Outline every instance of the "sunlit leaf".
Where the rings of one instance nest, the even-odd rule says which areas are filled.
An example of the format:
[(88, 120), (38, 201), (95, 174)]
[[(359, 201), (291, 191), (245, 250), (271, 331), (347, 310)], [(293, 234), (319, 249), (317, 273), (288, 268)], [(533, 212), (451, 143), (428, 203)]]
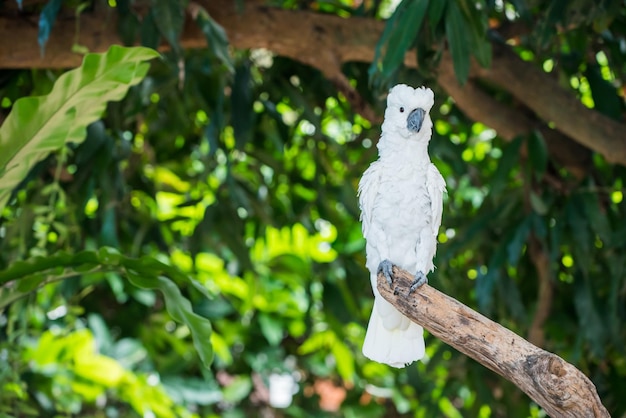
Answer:
[(252, 389), (252, 383), (251, 379), (247, 376), (239, 375), (241, 376), (235, 376), (231, 382), (224, 388), (223, 392), (223, 397), (225, 401), (230, 402), (238, 402), (247, 397)]
[(183, 403), (202, 405), (211, 405), (223, 400), (223, 394), (215, 381), (208, 382), (204, 379), (200, 379), (180, 376), (169, 376), (163, 379), (163, 385), (167, 391), (178, 404)]
[[(38, 287), (47, 283), (64, 279), (57, 270), (70, 270), (85, 263), (96, 265), (105, 270), (111, 269), (123, 272), (123, 276), (136, 286), (145, 289), (157, 289), (163, 294), (168, 312), (175, 320), (188, 326), (191, 331), (196, 349), (204, 365), (209, 368), (213, 353), (209, 342), (212, 330), (209, 321), (195, 313), (189, 300), (182, 295), (180, 289), (172, 279), (164, 276), (167, 275), (179, 281), (186, 281), (206, 296), (208, 295), (202, 286), (194, 280), (175, 269), (149, 256), (138, 259), (127, 257), (112, 249), (103, 247), (98, 251), (84, 251), (75, 254), (60, 252), (48, 257), (37, 257), (27, 260), (14, 263), (11, 267), (0, 272), (0, 285), (12, 281), (17, 281), (18, 286), (14, 289), (4, 286), (0, 295), (0, 309), (16, 299), (31, 292)], [(22, 289), (19, 285), (25, 280), (29, 285)]]
[(620, 98), (614, 85), (602, 77), (601, 70), (601, 66), (589, 64), (586, 67), (585, 76), (589, 83), (594, 104), (594, 108), (601, 113), (616, 120), (621, 120), (623, 106)]
[(259, 315), (259, 322), (262, 334), (267, 339), (270, 344), (274, 346), (278, 345), (283, 338), (283, 324), (278, 320), (269, 315), (263, 313)]
[(26, 176), (29, 170), (39, 161), (50, 153), (62, 147), (67, 143), (79, 143), (84, 140), (87, 126), (100, 117), (108, 101), (119, 100), (124, 97), (131, 86), (140, 82), (146, 74), (149, 66), (145, 61), (159, 56), (155, 51), (140, 47), (130, 48), (112, 46), (106, 54), (87, 54), (80, 68), (61, 74), (48, 96), (28, 97), (18, 100), (0, 128), (0, 148), (4, 149), (0, 157), (0, 209), (6, 205), (12, 191)]
[(355, 371), (355, 364), (353, 352), (349, 349), (347, 345), (340, 341), (335, 341), (331, 348), (331, 351), (337, 363), (337, 370), (339, 374), (345, 382), (352, 382)]

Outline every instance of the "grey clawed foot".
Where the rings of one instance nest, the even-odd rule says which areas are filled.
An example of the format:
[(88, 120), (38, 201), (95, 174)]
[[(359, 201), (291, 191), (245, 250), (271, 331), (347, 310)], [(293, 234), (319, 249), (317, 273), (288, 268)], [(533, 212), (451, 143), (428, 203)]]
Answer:
[(386, 260), (381, 261), (378, 267), (377, 272), (378, 274), (382, 272), (386, 280), (390, 287), (392, 287), (393, 281), (393, 273), (392, 269), (393, 265), (388, 259), (384, 259)]
[(427, 283), (428, 281), (425, 274), (423, 272), (419, 271), (414, 275), (414, 280), (411, 285), (409, 291), (409, 295), (420, 287)]

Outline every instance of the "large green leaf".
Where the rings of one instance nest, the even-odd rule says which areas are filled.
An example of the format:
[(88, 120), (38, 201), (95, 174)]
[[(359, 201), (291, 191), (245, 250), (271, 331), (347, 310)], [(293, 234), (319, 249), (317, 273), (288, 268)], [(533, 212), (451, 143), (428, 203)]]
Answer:
[(470, 60), (470, 35), (471, 29), (465, 19), (459, 6), (456, 1), (450, 1), (447, 8), (445, 25), (449, 46), (451, 53), (456, 76), (460, 84), (464, 84), (469, 76)]
[[(34, 257), (30, 259), (13, 263), (9, 268), (0, 272), (0, 309), (46, 284), (67, 278), (95, 272), (110, 271), (117, 271), (134, 285), (144, 289), (157, 289), (163, 294), (167, 310), (173, 319), (188, 326), (192, 334), (194, 345), (204, 365), (209, 367), (212, 361), (212, 348), (210, 342), (212, 330), (210, 321), (194, 312), (190, 301), (182, 295), (178, 285), (186, 282), (206, 297), (211, 297), (202, 285), (176, 268), (149, 256), (138, 258), (132, 258), (123, 255), (113, 248), (104, 247), (97, 251), (83, 251), (76, 253), (61, 252), (45, 257)], [(12, 285), (4, 285), (12, 281)]]
[(492, 54), (490, 41), (487, 39), (488, 21), (488, 15), (483, 12), (486, 6), (484, 2), (475, 2), (461, 1), (461, 8), (468, 23), (467, 27), (471, 51), (473, 55), (481, 66), (488, 67), (491, 65), (491, 58)]
[(179, 41), (179, 38), (183, 28), (185, 19), (184, 10), (186, 6), (186, 2), (182, 2), (178, 0), (153, 0), (151, 3), (153, 7), (149, 10), (154, 22), (162, 35), (172, 47), (179, 56), (182, 52)]
[(128, 48), (113, 45), (105, 54), (88, 54), (79, 68), (67, 72), (60, 76), (48, 95), (35, 97), (26, 97), (16, 101), (11, 112), (0, 129), (0, 210), (5, 206), (13, 189), (24, 179), (31, 168), (51, 152), (57, 150), (70, 142), (78, 143), (84, 141), (87, 126), (98, 119), (105, 110), (107, 102), (123, 99), (130, 87), (140, 82), (147, 73), (149, 66), (145, 61), (160, 56), (156, 51), (142, 47)]
[(403, 61), (406, 52), (414, 41), (416, 36), (419, 31), (427, 10), (429, 2), (427, 0), (415, 1), (405, 1), (394, 11), (399, 15), (398, 19), (394, 21), (395, 25), (392, 28), (386, 47), (385, 55), (383, 59), (383, 73), (388, 74), (396, 69)]
[[(415, 40), (416, 36), (420, 29), (424, 18), (427, 12), (429, 2), (426, 0), (417, 1), (405, 0), (399, 4), (394, 13), (388, 20), (382, 35), (376, 47), (374, 60), (370, 69), (370, 77), (372, 78), (380, 71), (383, 80), (387, 80), (398, 68), (402, 63), (406, 52)], [(384, 49), (384, 56), (380, 59)]]
[(196, 23), (203, 33), (207, 41), (207, 45), (211, 55), (217, 59), (222, 63), (229, 73), (233, 73), (234, 71), (233, 63), (228, 50), (229, 42), (225, 30), (216, 22), (211, 17), (205, 10), (200, 8), (196, 19)]

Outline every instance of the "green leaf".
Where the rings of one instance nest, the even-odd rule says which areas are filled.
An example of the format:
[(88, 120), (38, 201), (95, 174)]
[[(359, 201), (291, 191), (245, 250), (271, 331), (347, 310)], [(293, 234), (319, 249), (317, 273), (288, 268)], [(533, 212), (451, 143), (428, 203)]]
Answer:
[(536, 26), (534, 31), (538, 48), (543, 49), (548, 47), (554, 38), (555, 33), (557, 32), (558, 24), (562, 22), (567, 10), (568, 0), (555, 0), (547, 4), (549, 4), (547, 13), (543, 13), (547, 16), (534, 25)]
[(201, 405), (209, 405), (214, 404), (223, 400), (223, 396), (218, 384), (212, 379), (205, 379), (195, 378), (188, 376), (181, 376), (176, 375), (172, 376), (165, 376), (162, 381), (163, 385), (167, 390), (177, 404), (187, 403)]
[(418, 1), (410, 0), (404, 0), (395, 10), (394, 15), (398, 15), (397, 19), (391, 20), (387, 23), (392, 25), (391, 29), (388, 33), (388, 39), (385, 39), (385, 52), (382, 64), (382, 69), (383, 77), (387, 78), (403, 63), (406, 52), (413, 43), (420, 29), (428, 8), (429, 0), (423, 0)]
[(208, 320), (194, 313), (190, 302), (182, 295), (180, 290), (174, 282), (167, 278), (162, 276), (156, 277), (149, 277), (128, 272), (127, 277), (132, 284), (143, 289), (157, 289), (163, 294), (165, 301), (167, 310), (173, 319), (188, 326), (191, 332), (193, 339), (193, 344), (205, 367), (210, 367), (213, 357), (213, 353), (210, 339), (212, 331), (211, 324)]
[(506, 308), (518, 321), (526, 321), (526, 312), (520, 292), (514, 280), (507, 274), (503, 274), (498, 278), (497, 283), (498, 291), (500, 300)]
[(151, 0), (152, 8), (149, 10), (154, 22), (162, 35), (172, 47), (176, 54), (180, 55), (182, 51), (179, 40), (184, 24), (185, 17), (184, 12), (186, 6), (186, 2), (178, 0)]
[(481, 312), (488, 313), (490, 312), (493, 306), (493, 289), (500, 274), (500, 270), (504, 265), (506, 258), (506, 246), (499, 245), (489, 262), (486, 275), (479, 272), (476, 282), (476, 299)]
[[(138, 29), (140, 25), (138, 18), (131, 10), (131, 0), (117, 0), (117, 13), (118, 17), (117, 26), (117, 31), (122, 41), (125, 46), (132, 46), (135, 42)], [(88, 4), (87, 2), (82, 4)]]
[(472, 54), (480, 65), (486, 68), (491, 66), (492, 50), (491, 43), (487, 38), (488, 21), (487, 23), (488, 16), (483, 10), (479, 10), (474, 7), (470, 7), (467, 16), (468, 22), (470, 23), (469, 34), (470, 45)]
[(545, 215), (548, 213), (549, 209), (548, 205), (544, 201), (538, 194), (533, 191), (530, 191), (529, 196), (530, 203), (532, 208), (534, 212), (540, 215)]
[(607, 212), (602, 208), (602, 204), (597, 194), (593, 193), (587, 193), (581, 196), (584, 211), (586, 218), (592, 229), (598, 236), (602, 240), (605, 245), (611, 245), (612, 235), (611, 227), (607, 218)]
[(11, 112), (0, 128), (0, 147), (3, 151), (0, 155), (0, 210), (6, 205), (13, 189), (24, 179), (31, 168), (50, 153), (57, 150), (69, 142), (78, 143), (84, 141), (87, 126), (99, 118), (104, 111), (108, 101), (123, 99), (130, 87), (140, 82), (146, 75), (149, 65), (143, 62), (159, 56), (157, 52), (143, 47), (127, 48), (113, 45), (105, 54), (86, 54), (82, 66), (61, 75), (48, 95), (44, 96), (22, 98), (16, 101)]
[(520, 16), (522, 19), (527, 20), (530, 18), (531, 14), (528, 6), (526, 0), (512, 0), (511, 2), (514, 6), (516, 11)]
[(450, 400), (445, 397), (439, 398), (438, 405), (440, 410), (443, 415), (448, 418), (463, 418), (463, 416)]
[(431, 27), (435, 27), (440, 21), (442, 17), (446, 7), (448, 0), (438, 0), (436, 1), (429, 2), (428, 13), (428, 22), (430, 23)]
[(262, 333), (269, 343), (273, 346), (277, 346), (282, 341), (283, 337), (283, 327), (282, 322), (265, 313), (261, 313), (258, 318), (260, 327)]
[(589, 83), (594, 104), (594, 108), (601, 113), (616, 120), (621, 120), (622, 116), (622, 100), (617, 93), (617, 90), (613, 84), (603, 78), (601, 73), (602, 69), (599, 65), (587, 64), (585, 75)]
[(520, 148), (523, 142), (523, 137), (520, 136), (515, 138), (512, 142), (506, 145), (503, 149), (502, 155), (498, 162), (498, 165), (490, 185), (490, 195), (494, 197), (498, 197), (505, 187), (508, 181), (510, 172), (518, 164), (520, 153)]
[(196, 19), (196, 23), (200, 28), (204, 35), (207, 41), (207, 44), (212, 56), (219, 60), (225, 66), (229, 73), (234, 72), (233, 64), (228, 49), (228, 41), (225, 30), (216, 22), (209, 15), (204, 9), (200, 9)]
[(593, 296), (593, 291), (588, 279), (581, 274), (576, 274), (574, 284), (574, 301), (580, 324), (580, 330), (583, 335), (590, 345), (592, 353), (599, 359), (604, 358), (605, 354), (605, 344), (606, 336), (605, 332), (606, 328), (596, 308)]
[(239, 150), (252, 139), (253, 130), (254, 114), (253, 106), (254, 100), (252, 93), (252, 80), (250, 67), (250, 63), (246, 60), (238, 65), (235, 70), (235, 74), (232, 89), (231, 100), (232, 106), (231, 119), (236, 142), (236, 146)]
[(120, 275), (141, 289), (157, 289), (164, 295), (166, 307), (173, 319), (188, 326), (192, 335), (194, 345), (204, 365), (209, 368), (213, 355), (210, 339), (212, 331), (210, 321), (195, 313), (189, 300), (183, 296), (176, 281), (189, 284), (202, 293), (205, 297), (209, 297), (208, 293), (200, 283), (173, 267), (165, 264), (152, 257), (146, 256), (138, 259), (124, 256), (115, 249), (104, 247), (96, 251), (84, 251), (74, 254), (61, 252), (45, 257), (37, 257), (13, 263), (10, 267), (0, 272), (0, 285), (17, 280), (17, 286), (0, 286), (0, 310), (17, 299), (48, 283), (79, 275), (78, 271), (84, 265), (97, 265), (100, 271), (119, 271)]
[(337, 366), (337, 370), (339, 374), (345, 382), (352, 382), (355, 371), (355, 362), (353, 352), (345, 343), (338, 339), (337, 339), (331, 347), (331, 351), (336, 360)]
[(572, 239), (575, 244), (572, 248), (574, 255), (575, 264), (579, 265), (585, 277), (589, 274), (589, 269), (591, 261), (590, 255), (593, 241), (589, 221), (584, 213), (584, 203), (579, 195), (573, 195), (565, 208), (565, 217), (569, 225)]
[(159, 29), (156, 24), (155, 18), (152, 13), (148, 13), (143, 19), (141, 23), (140, 32), (141, 43), (145, 46), (150, 48), (157, 49), (161, 41), (161, 35)]
[(448, 4), (445, 23), (446, 29), (446, 33), (451, 53), (456, 76), (458, 81), (462, 86), (467, 80), (469, 75), (470, 61), (470, 46), (468, 32), (471, 32), (471, 28), (467, 24), (459, 7), (456, 1), (450, 1)]
[(237, 403), (244, 399), (244, 398), (248, 396), (252, 389), (252, 383), (251, 379), (247, 376), (240, 375), (242, 376), (235, 376), (225, 389), (224, 387), (223, 393), (224, 401), (231, 403)]
[(508, 261), (510, 265), (516, 267), (522, 254), (522, 250), (531, 231), (532, 225), (532, 216), (528, 216), (519, 223), (513, 223), (513, 227), (510, 233), (510, 239), (507, 240), (507, 245)]

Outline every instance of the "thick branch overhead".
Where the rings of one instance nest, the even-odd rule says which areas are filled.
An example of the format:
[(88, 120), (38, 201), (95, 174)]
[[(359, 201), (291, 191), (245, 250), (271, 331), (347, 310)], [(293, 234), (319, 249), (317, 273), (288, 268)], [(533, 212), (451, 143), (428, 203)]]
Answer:
[(537, 403), (552, 417), (609, 417), (608, 412), (602, 404), (593, 383), (580, 371), (556, 355), (535, 346), (521, 337), (426, 284), (407, 297), (408, 290), (414, 278), (412, 274), (393, 266), (396, 279), (391, 289), (381, 272), (378, 278), (378, 289), (381, 295), (402, 313), (416, 323), (428, 330), (431, 334), (514, 383)]
[[(375, 46), (384, 28), (385, 22), (368, 18), (352, 17), (348, 19), (309, 11), (285, 10), (266, 6), (258, 1), (245, 1), (240, 9), (230, 0), (201, 0), (196, 3), (207, 9), (213, 18), (225, 28), (232, 45), (237, 48), (266, 48), (278, 55), (285, 56), (317, 68), (342, 89), (348, 86), (341, 71), (341, 64), (351, 61), (370, 62), (374, 59)], [(608, 161), (626, 165), (626, 139), (622, 134), (626, 129), (626, 124), (614, 121), (591, 109), (585, 108), (573, 94), (559, 86), (549, 75), (539, 70), (531, 63), (520, 60), (509, 51), (502, 52), (502, 48), (495, 48), (492, 67), (487, 70), (474, 67), (471, 76), (482, 78), (498, 85), (532, 110), (546, 122), (553, 122), (562, 135), (546, 134), (549, 145), (555, 143), (551, 151), (561, 163), (575, 172), (582, 169), (580, 158), (572, 157), (567, 145), (571, 139), (603, 155)], [(91, 12), (83, 12), (80, 16), (80, 34), (75, 37), (76, 23), (71, 17), (60, 18), (51, 33), (45, 56), (41, 56), (37, 40), (37, 16), (33, 15), (30, 20), (13, 16), (0, 16), (0, 38), (12, 41), (0, 43), (0, 68), (56, 68), (79, 66), (82, 56), (71, 51), (75, 42), (86, 47), (93, 52), (103, 52), (109, 45), (121, 43), (116, 30), (116, 14), (112, 9), (100, 7)], [(513, 111), (503, 104), (472, 112), (467, 102), (467, 93), (448, 75), (453, 74), (451, 59), (443, 59), (440, 65), (440, 84), (460, 105), (467, 114), (500, 131), (507, 137), (515, 133), (527, 133), (539, 126), (522, 116), (513, 119), (510, 129), (502, 123)], [(207, 46), (205, 37), (189, 18), (181, 38), (181, 45), (188, 48)], [(349, 91), (344, 91), (358, 110), (367, 117), (374, 119), (371, 110)], [(405, 56), (405, 66), (416, 66), (414, 51)], [(479, 109), (483, 100), (475, 100), (474, 106)]]

